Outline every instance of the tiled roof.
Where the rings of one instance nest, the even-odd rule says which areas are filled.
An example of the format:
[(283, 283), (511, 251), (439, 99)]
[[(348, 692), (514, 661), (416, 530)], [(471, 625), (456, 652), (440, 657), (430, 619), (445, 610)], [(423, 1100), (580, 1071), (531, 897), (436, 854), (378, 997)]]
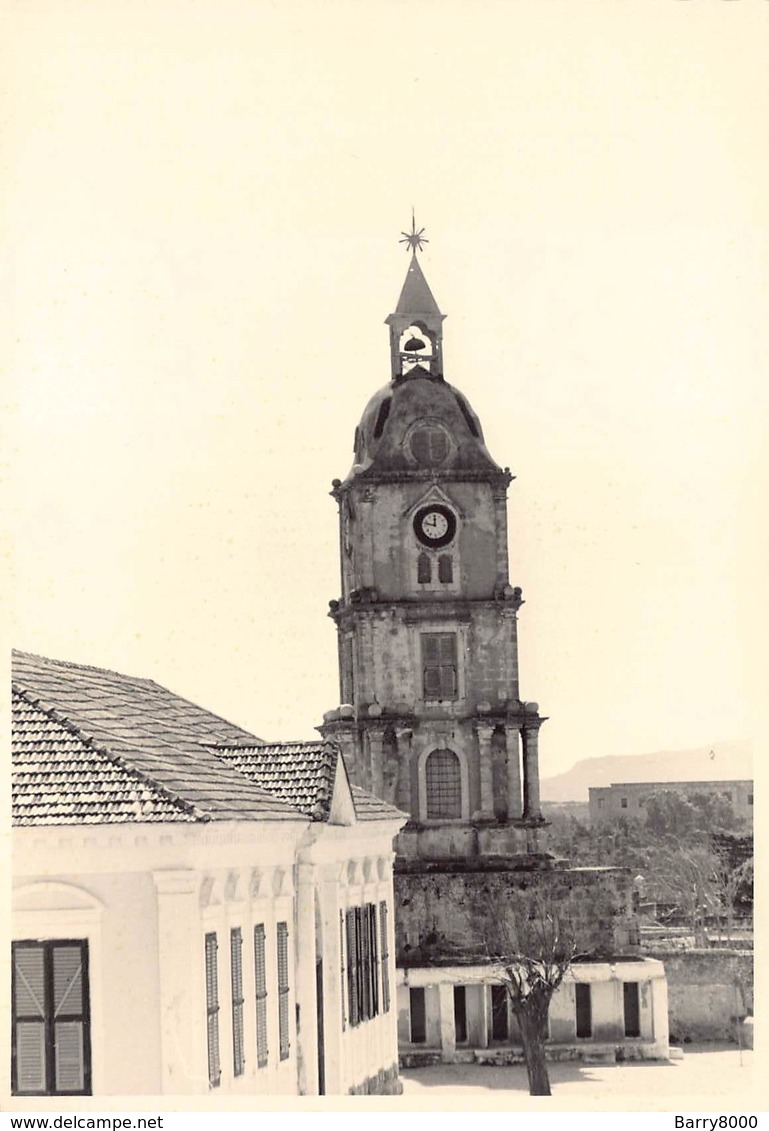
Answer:
[[(14, 798), (24, 811), (24, 824), (58, 824), (76, 821), (214, 820), (303, 819), (296, 809), (229, 766), (209, 748), (211, 744), (248, 742), (258, 747), (260, 739), (149, 680), (139, 679), (110, 671), (14, 652), (12, 665), (20, 731), (14, 730)], [(163, 798), (164, 816), (147, 816), (142, 807)], [(125, 789), (139, 791), (129, 801)], [(39, 708), (33, 716), (28, 708)]]
[(314, 820), (325, 820), (330, 809), (338, 756), (336, 747), (317, 741), (274, 743), (245, 746), (216, 746), (216, 755), (267, 791), (296, 808)]
[[(262, 787), (299, 809), (314, 820), (326, 820), (330, 809), (338, 755), (336, 747), (328, 743), (316, 741), (272, 743), (250, 746), (217, 746), (215, 752), (228, 763)], [(355, 786), (350, 787), (357, 820), (379, 820), (405, 817), (402, 813), (386, 802)]]
[(24, 692), (14, 691), (12, 697), (13, 754), (12, 759), (12, 820), (17, 825), (185, 821), (195, 821), (194, 808), (169, 796), (118, 760), (101, 751), (69, 725), (57, 719), (55, 713), (32, 703)]
[(399, 818), (403, 822), (408, 815), (383, 800), (357, 786), (350, 785), (357, 819), (362, 821), (367, 820), (378, 820), (392, 818)]

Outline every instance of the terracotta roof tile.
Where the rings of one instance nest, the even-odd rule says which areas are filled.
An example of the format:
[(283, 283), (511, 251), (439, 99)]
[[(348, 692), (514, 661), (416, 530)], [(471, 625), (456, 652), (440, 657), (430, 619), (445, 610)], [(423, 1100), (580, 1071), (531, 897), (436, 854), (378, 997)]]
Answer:
[[(303, 819), (299, 811), (229, 766), (208, 747), (213, 743), (261, 743), (256, 737), (151, 681), (14, 651), (12, 668), (17, 708), (14, 724), (14, 763), (21, 776), (15, 779), (15, 799), (20, 822), (28, 824), (52, 824), (80, 821), (210, 820)], [(164, 797), (163, 816), (148, 817), (150, 803)], [(137, 798), (125, 799), (138, 782), (144, 783)], [(52, 726), (45, 732), (45, 717)]]
[[(330, 809), (338, 754), (337, 748), (330, 742), (300, 742), (266, 743), (254, 746), (216, 746), (216, 754), (265, 789), (300, 809), (303, 813), (314, 820), (326, 820)], [(403, 819), (405, 815), (386, 802), (352, 785), (351, 790), (357, 820)]]

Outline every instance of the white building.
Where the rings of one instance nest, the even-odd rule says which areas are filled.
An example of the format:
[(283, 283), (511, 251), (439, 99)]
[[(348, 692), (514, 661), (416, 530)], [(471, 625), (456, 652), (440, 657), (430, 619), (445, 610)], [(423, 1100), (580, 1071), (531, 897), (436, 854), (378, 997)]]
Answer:
[(13, 902), (12, 1091), (18, 1096), (219, 1093), (251, 1095), (398, 1091), (393, 928), (392, 841), (405, 819), (395, 808), (350, 785), (340, 755), (330, 743), (269, 745), (148, 680), (17, 653), (13, 664)]

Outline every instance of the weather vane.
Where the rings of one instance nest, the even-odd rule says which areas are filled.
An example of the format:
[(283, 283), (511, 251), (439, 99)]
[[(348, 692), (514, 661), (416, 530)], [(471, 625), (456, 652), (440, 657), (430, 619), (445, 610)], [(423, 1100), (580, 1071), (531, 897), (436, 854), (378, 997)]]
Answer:
[(422, 245), (430, 241), (423, 237), (424, 228), (417, 230), (415, 224), (414, 210), (412, 208), (412, 228), (411, 232), (402, 232), (403, 238), (398, 241), (407, 245), (413, 251), (422, 250)]

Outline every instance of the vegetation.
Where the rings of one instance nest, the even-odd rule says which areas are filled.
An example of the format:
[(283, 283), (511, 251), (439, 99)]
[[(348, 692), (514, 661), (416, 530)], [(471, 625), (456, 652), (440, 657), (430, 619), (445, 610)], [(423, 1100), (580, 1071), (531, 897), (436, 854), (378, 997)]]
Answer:
[[(476, 906), (473, 924), (483, 924), (484, 936), (481, 941), (487, 958), (498, 966), (500, 979), (505, 987), (520, 1030), (530, 1095), (549, 1096), (551, 1091), (545, 1051), (548, 1029), (548, 1014), (550, 1002), (577, 954), (574, 930), (564, 910), (540, 891), (526, 897), (522, 894), (505, 906)], [(488, 900), (488, 895), (479, 895), (481, 901)]]
[(753, 853), (752, 837), (745, 832), (726, 799), (709, 793), (688, 797), (675, 790), (659, 790), (646, 799), (646, 821), (630, 818), (594, 828), (572, 816), (553, 815), (549, 850), (577, 865), (611, 865), (629, 868), (636, 879), (640, 903), (660, 921), (681, 923), (689, 928), (697, 945), (706, 945), (706, 929), (716, 929), (720, 937), (730, 940), (736, 921), (752, 915)]

